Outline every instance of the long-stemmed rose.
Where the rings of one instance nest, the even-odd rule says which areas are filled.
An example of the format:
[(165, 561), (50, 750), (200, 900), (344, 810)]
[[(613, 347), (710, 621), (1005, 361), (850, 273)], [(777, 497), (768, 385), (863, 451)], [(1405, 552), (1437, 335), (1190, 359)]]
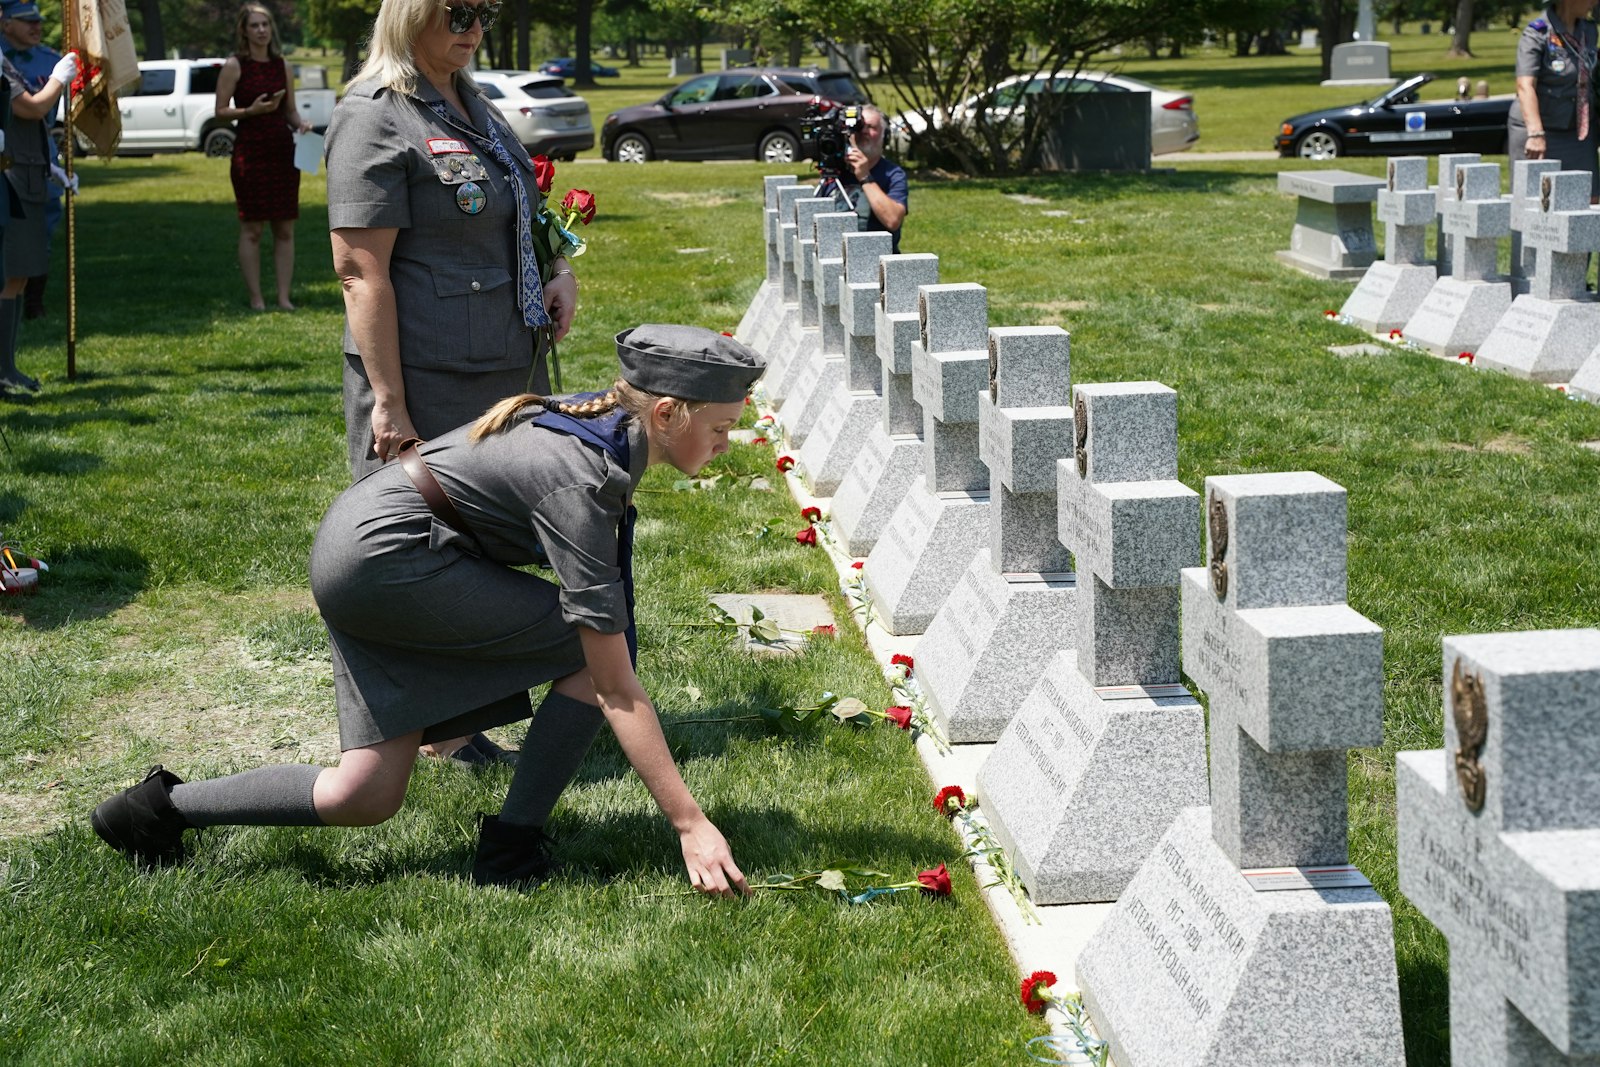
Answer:
[(584, 190), (574, 189), (567, 193), (562, 203), (566, 215), (564, 223), (559, 213), (549, 207), (549, 195), (554, 183), (555, 164), (543, 155), (533, 158), (534, 179), (538, 192), (535, 224), (532, 235), (542, 254), (538, 256), (543, 280), (548, 283), (554, 275), (554, 260), (561, 257), (575, 258), (586, 252), (586, 242), (572, 231), (576, 224), (588, 225), (594, 218), (596, 208), (593, 195)]
[[(952, 893), (948, 872), (944, 864), (918, 873), (914, 881), (887, 884), (871, 884), (871, 880), (891, 878), (889, 874), (864, 866), (852, 864), (839, 864), (828, 868), (796, 873), (776, 873), (765, 879), (750, 881), (750, 888), (755, 891), (799, 892), (815, 890), (835, 895), (848, 904), (864, 904), (883, 896), (914, 890), (933, 897), (948, 897)], [(697, 895), (699, 890), (681, 890), (667, 893), (645, 895), (650, 897)]]

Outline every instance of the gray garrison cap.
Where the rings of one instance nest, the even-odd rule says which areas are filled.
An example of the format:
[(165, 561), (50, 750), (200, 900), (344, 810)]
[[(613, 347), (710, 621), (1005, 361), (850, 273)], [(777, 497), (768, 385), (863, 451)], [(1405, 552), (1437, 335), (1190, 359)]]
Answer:
[(662, 324), (644, 324), (617, 334), (616, 342), (623, 378), (635, 387), (655, 394), (689, 400), (716, 403), (740, 402), (765, 369), (765, 358), (731, 337), (702, 327)]

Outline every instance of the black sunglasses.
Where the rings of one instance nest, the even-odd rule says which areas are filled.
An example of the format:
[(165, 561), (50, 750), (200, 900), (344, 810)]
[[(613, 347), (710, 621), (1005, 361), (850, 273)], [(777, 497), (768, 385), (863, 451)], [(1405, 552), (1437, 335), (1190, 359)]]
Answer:
[(442, 5), (449, 13), (448, 29), (455, 34), (464, 34), (469, 31), (475, 17), (485, 33), (495, 24), (502, 6), (499, 2), (476, 6), (465, 5), (459, 6)]

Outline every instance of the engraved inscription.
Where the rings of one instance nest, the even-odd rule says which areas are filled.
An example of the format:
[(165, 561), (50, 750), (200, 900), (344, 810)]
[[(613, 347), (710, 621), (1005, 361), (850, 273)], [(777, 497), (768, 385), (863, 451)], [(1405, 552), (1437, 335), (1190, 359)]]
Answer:
[(1528, 943), (1532, 922), (1527, 912), (1491, 887), (1477, 858), (1461, 855), (1461, 850), (1430, 835), (1426, 828), (1420, 831), (1420, 844), (1429, 864), (1422, 872), (1423, 882), (1469, 930), (1478, 934), (1482, 950), (1498, 961), (1511, 964), (1522, 978), (1530, 977)]
[(1247, 688), (1242, 677), (1243, 657), (1231, 639), (1231, 618), (1223, 613), (1216, 619), (1216, 625), (1200, 635), (1197, 657), (1200, 676), (1197, 681), (1203, 680), (1203, 687), (1211, 693), (1214, 705), (1220, 695), (1236, 700), (1244, 700), (1247, 694)]
[(1058, 794), (1065, 794), (1068, 784), (1058, 770), (1053, 759), (1049, 757), (1030, 731), (1026, 723), (1019, 720), (1016, 724), (1017, 735), (1042, 776), (1046, 779)]
[(1157, 958), (1176, 987), (1184, 1003), (1196, 1021), (1204, 1021), (1212, 1011), (1210, 1002), (1179, 955), (1178, 951), (1160, 928), (1156, 919), (1139, 897), (1132, 897), (1127, 912), (1137, 928), (1144, 934)]
[(980, 420), (982, 424), (982, 436), (980, 440), (980, 459), (993, 471), (1004, 474), (1009, 473), (1010, 463), (1010, 455), (1008, 427), (1006, 421), (998, 409), (990, 408), (985, 417)]
[(1045, 695), (1050, 704), (1058, 713), (1072, 731), (1080, 746), (1086, 749), (1092, 746), (1094, 739), (1094, 732), (1083, 720), (1072, 707), (1062, 692), (1057, 687), (1053, 678), (1046, 678), (1045, 683)]

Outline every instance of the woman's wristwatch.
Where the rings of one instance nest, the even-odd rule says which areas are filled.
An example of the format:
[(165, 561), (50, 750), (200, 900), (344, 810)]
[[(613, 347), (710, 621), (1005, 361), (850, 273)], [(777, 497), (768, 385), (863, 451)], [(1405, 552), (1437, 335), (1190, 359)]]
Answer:
[(1530, 139), (1535, 138), (1545, 138), (1545, 131), (1541, 129), (1542, 130), (1529, 130), (1526, 136)]

